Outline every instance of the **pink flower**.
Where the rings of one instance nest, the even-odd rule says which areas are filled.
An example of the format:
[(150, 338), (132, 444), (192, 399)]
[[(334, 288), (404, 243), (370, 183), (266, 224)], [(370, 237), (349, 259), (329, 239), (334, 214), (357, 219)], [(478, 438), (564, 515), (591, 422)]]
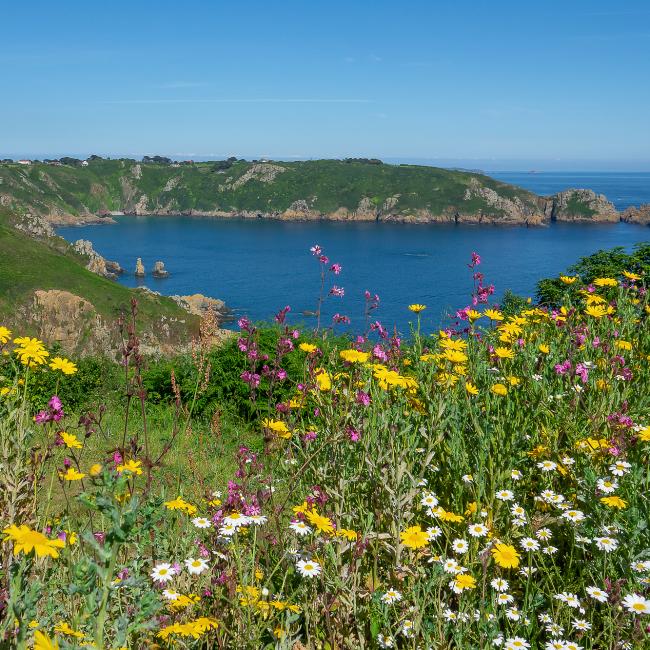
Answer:
[(369, 394), (363, 391), (359, 390), (356, 394), (356, 402), (364, 406), (368, 406), (370, 403), (371, 399)]
[(330, 267), (330, 271), (334, 273), (336, 275), (340, 274), (342, 270), (342, 266), (340, 264), (336, 263)]
[(343, 297), (345, 294), (344, 288), (333, 285), (329, 292), (331, 296), (332, 295), (339, 297)]

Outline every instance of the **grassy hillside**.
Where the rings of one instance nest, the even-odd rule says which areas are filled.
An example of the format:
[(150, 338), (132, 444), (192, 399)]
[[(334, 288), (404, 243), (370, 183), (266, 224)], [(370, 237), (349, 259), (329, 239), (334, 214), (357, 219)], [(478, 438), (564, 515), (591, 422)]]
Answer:
[(9, 226), (6, 221), (0, 221), (0, 323), (7, 325), (21, 321), (21, 329), (25, 324), (25, 319), (31, 322), (29, 331), (47, 337), (48, 328), (52, 331), (57, 330), (57, 324), (48, 320), (48, 314), (36, 314), (33, 308), (35, 291), (61, 290), (92, 303), (93, 311), (86, 315), (87, 339), (92, 340), (99, 326), (106, 328), (106, 336), (114, 341), (118, 333), (115, 322), (122, 312), (129, 312), (132, 298), (137, 296), (140, 328), (140, 333), (149, 335), (152, 344), (156, 338), (162, 344), (186, 341), (197, 328), (197, 318), (189, 314), (169, 298), (132, 290), (86, 270), (77, 255), (71, 252), (68, 245), (58, 238), (43, 240), (33, 239)]
[[(15, 207), (26, 206), (40, 214), (62, 213), (76, 215), (108, 210), (163, 212), (210, 211), (279, 213), (287, 210), (297, 201), (304, 201), (311, 211), (325, 215), (340, 209), (357, 210), (362, 200), (366, 210), (378, 209), (396, 215), (408, 216), (423, 210), (435, 215), (483, 213), (497, 218), (507, 213), (497, 200), (517, 201), (517, 210), (538, 215), (543, 202), (531, 192), (502, 183), (483, 175), (423, 166), (378, 164), (332, 160), (260, 163), (241, 161), (225, 164), (211, 162), (177, 166), (121, 160), (92, 160), (87, 167), (55, 166), (39, 163), (28, 166), (0, 165), (0, 194), (7, 194)], [(496, 192), (494, 201), (476, 192), (476, 188)]]

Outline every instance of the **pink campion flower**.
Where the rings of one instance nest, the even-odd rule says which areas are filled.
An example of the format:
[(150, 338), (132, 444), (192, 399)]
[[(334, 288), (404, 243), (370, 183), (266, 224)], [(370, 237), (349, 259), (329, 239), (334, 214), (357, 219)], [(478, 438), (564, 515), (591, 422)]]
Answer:
[(358, 345), (361, 345), (365, 343), (366, 342), (366, 338), (365, 337), (361, 335), (357, 335), (355, 341)]
[(280, 324), (284, 323), (287, 313), (290, 312), (291, 308), (287, 305), (281, 310), (276, 314), (275, 318), (276, 322)]
[(600, 340), (599, 337), (594, 337), (593, 341), (592, 342), (592, 347), (597, 348), (598, 348), (600, 344)]
[(327, 256), (323, 255), (322, 254), (319, 258), (319, 262), (324, 265), (328, 264), (329, 263), (329, 259)]
[(373, 348), (372, 353), (375, 358), (385, 362), (389, 359), (386, 353), (383, 349), (380, 344), (376, 344)]
[(317, 243), (310, 248), (310, 251), (314, 256), (319, 257), (322, 253), (322, 249)]
[(276, 404), (276, 411), (281, 413), (285, 413), (289, 412), (290, 408), (289, 405), (283, 402), (279, 402), (281, 403)]
[(330, 267), (330, 271), (334, 273), (335, 275), (339, 275), (341, 273), (342, 269), (342, 268), (341, 264), (337, 263), (335, 263)]
[(313, 431), (307, 431), (303, 436), (303, 440), (308, 443), (313, 441), (316, 440), (317, 436), (317, 432)]
[(570, 361), (566, 359), (563, 363), (554, 365), (555, 370), (558, 375), (564, 375), (571, 369), (572, 365)]
[(240, 376), (241, 379), (252, 387), (258, 387), (260, 383), (261, 378), (259, 374), (248, 371), (243, 371)]
[(250, 329), (250, 321), (245, 317), (241, 317), (238, 321), (238, 327), (242, 330), (246, 331)]
[(464, 308), (456, 311), (456, 317), (460, 319), (460, 320), (467, 321), (469, 318), (468, 313), (470, 310), (470, 306), (467, 306)]
[(50, 399), (48, 403), (48, 406), (54, 411), (60, 411), (64, 408), (60, 399), (57, 395), (53, 395)]
[(43, 410), (41, 411), (40, 411), (35, 415), (34, 419), (37, 424), (44, 424), (52, 420), (50, 413), (47, 412)]
[(356, 398), (355, 399), (358, 404), (365, 406), (369, 406), (371, 399), (370, 395), (362, 390), (358, 390), (356, 394)]
[(300, 333), (299, 330), (295, 329), (291, 332), (291, 336), (293, 339), (297, 339), (300, 337)]
[(358, 442), (360, 439), (360, 434), (357, 430), (352, 427), (348, 427), (347, 432), (349, 437), (352, 442)]
[(336, 324), (348, 324), (350, 323), (350, 319), (348, 316), (339, 314), (340, 313), (336, 313), (333, 317), (333, 322)]
[(276, 371), (276, 378), (279, 380), (283, 380), (287, 378), (287, 371), (281, 368)]
[(338, 297), (342, 297), (345, 295), (345, 291), (343, 287), (338, 287), (337, 285), (333, 285), (329, 292), (330, 295), (333, 295)]
[(123, 458), (120, 452), (116, 450), (113, 454), (112, 458), (113, 462), (116, 466), (122, 464), (123, 460)]
[(471, 263), (469, 266), (468, 264), (469, 268), (473, 268), (481, 264), (481, 258), (479, 254), (475, 252), (472, 252), (471, 257)]
[(239, 338), (237, 343), (238, 349), (242, 352), (246, 352), (248, 349), (248, 340), (243, 338)]
[(579, 376), (582, 382), (586, 384), (588, 382), (588, 378), (589, 374), (588, 369), (584, 364), (580, 363), (576, 367), (575, 372), (576, 376)]

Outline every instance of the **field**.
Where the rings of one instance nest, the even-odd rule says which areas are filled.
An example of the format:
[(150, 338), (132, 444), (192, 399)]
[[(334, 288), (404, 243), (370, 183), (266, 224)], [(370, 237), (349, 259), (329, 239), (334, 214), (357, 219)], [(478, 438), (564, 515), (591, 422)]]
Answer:
[[(1, 513), (0, 636), (9, 648), (284, 648), (292, 650), (350, 648), (555, 648), (560, 649), (647, 648), (650, 643), (650, 466), (650, 312), (642, 247), (637, 255), (601, 254), (572, 273), (542, 283), (545, 305), (514, 299), (495, 306), (477, 254), (468, 263), (476, 287), (471, 299), (444, 331), (422, 332), (419, 318), (426, 305), (404, 305), (412, 314), (411, 336), (399, 339), (369, 317), (367, 330), (352, 338), (334, 336), (331, 330), (297, 331), (280, 311), (272, 328), (240, 320), (238, 338), (222, 350), (211, 350), (198, 338), (190, 356), (146, 367), (133, 329), (124, 346), (119, 371), (94, 369), (85, 360), (69, 360), (37, 341), (0, 327), (3, 354), (0, 432)], [(329, 263), (317, 246), (314, 253), (328, 279)], [(91, 410), (82, 399), (84, 393), (99, 401)]]

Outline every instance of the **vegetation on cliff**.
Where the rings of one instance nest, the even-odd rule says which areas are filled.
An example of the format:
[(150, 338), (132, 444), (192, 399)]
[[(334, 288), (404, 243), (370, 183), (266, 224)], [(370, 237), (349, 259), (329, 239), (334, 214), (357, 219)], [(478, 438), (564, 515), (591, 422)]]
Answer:
[(398, 220), (421, 222), (541, 223), (552, 219), (581, 220), (618, 220), (617, 213), (605, 199), (587, 191), (566, 196), (561, 206), (521, 188), (509, 185), (480, 174), (416, 165), (390, 165), (366, 159), (287, 162), (250, 162), (239, 160), (186, 164), (147, 161), (95, 159), (85, 166), (36, 163), (29, 165), (0, 165), (0, 200), (17, 211), (42, 215), (54, 222), (62, 223), (92, 218), (114, 211), (138, 214), (174, 214), (185, 213), (296, 219), (326, 218), (331, 219)]

